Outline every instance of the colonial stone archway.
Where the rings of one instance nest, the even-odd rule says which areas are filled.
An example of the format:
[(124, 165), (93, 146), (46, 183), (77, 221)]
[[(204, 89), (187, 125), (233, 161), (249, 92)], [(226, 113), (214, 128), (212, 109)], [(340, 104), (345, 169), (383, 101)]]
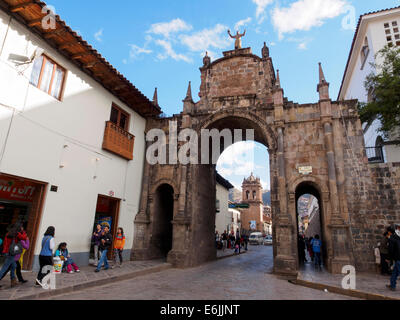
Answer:
[[(361, 126), (357, 113), (357, 101), (332, 102), (329, 97), (329, 86), (320, 67), (320, 78), (318, 89), (320, 99), (317, 103), (300, 105), (287, 100), (280, 83), (279, 72), (275, 72), (268, 48), (264, 45), (261, 56), (253, 55), (250, 48), (224, 52), (224, 57), (213, 62), (206, 55), (201, 70), (200, 102), (193, 102), (190, 83), (183, 105), (183, 112), (170, 118), (156, 118), (148, 120), (146, 130), (161, 129), (167, 134), (167, 142), (174, 135), (170, 130), (170, 121), (177, 123), (177, 132), (187, 129), (193, 129), (200, 135), (201, 129), (254, 129), (254, 140), (267, 146), (270, 153), (271, 196), (273, 224), (274, 273), (294, 276), (298, 269), (297, 248), (296, 187), (303, 182), (312, 183), (320, 193), (324, 212), (323, 227), (327, 232), (328, 252), (327, 269), (335, 273), (341, 272), (342, 265), (354, 264), (353, 252), (348, 244), (352, 242), (347, 201), (349, 189), (345, 181), (345, 165), (350, 167), (352, 162), (363, 163), (364, 151), (349, 156), (349, 151), (352, 147), (344, 134), (352, 127), (353, 140), (363, 141)], [(177, 267), (192, 267), (217, 258), (214, 242), (215, 209), (215, 166), (208, 164), (153, 164), (145, 163), (140, 210), (135, 220), (135, 237), (133, 251), (133, 259), (147, 259), (152, 257), (151, 236), (152, 225), (156, 223), (153, 201), (153, 192), (160, 181), (173, 181), (175, 202), (173, 220), (173, 244), (167, 260)], [(360, 149), (364, 147), (361, 141)]]

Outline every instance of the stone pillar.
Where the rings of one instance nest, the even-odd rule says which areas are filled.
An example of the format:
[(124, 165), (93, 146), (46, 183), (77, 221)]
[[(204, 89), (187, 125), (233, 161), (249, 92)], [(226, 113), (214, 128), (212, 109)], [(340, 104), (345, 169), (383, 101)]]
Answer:
[(175, 204), (178, 204), (178, 209), (173, 221), (173, 245), (172, 250), (168, 253), (167, 261), (176, 267), (185, 267), (189, 266), (188, 255), (188, 247), (190, 232), (191, 217), (187, 213), (186, 203), (187, 183), (187, 174), (188, 166), (182, 164), (180, 170), (181, 168), (180, 186), (179, 195), (176, 195), (176, 199)]
[[(149, 202), (148, 196), (149, 192), (150, 183), (149, 179), (150, 171), (150, 165), (145, 159), (142, 182), (142, 190), (140, 202), (140, 207), (139, 212), (136, 216), (134, 223), (134, 240), (133, 247), (131, 253), (131, 260), (145, 260), (149, 259), (149, 244), (150, 224), (150, 219), (149, 214), (147, 210)], [(148, 143), (146, 143), (146, 151), (148, 146)]]
[(279, 213), (275, 220), (276, 226), (275, 230), (276, 234), (275, 236), (276, 242), (276, 255), (274, 261), (274, 273), (289, 276), (297, 276), (297, 265), (296, 252), (292, 249), (297, 247), (296, 245), (294, 236), (295, 232), (291, 217), (288, 212), (286, 182), (285, 164), (284, 153), (284, 145), (283, 124), (277, 128), (278, 138), (278, 148), (277, 152), (278, 172), (278, 197), (280, 205), (279, 208)]
[(342, 267), (353, 263), (349, 234), (349, 226), (346, 222), (340, 211), (340, 206), (338, 193), (336, 172), (335, 163), (335, 156), (333, 140), (333, 130), (331, 121), (324, 121), (324, 131), (326, 152), (328, 168), (329, 190), (329, 198), (331, 213), (328, 222), (328, 226), (330, 230), (330, 241), (327, 265), (330, 272), (335, 273), (341, 273)]

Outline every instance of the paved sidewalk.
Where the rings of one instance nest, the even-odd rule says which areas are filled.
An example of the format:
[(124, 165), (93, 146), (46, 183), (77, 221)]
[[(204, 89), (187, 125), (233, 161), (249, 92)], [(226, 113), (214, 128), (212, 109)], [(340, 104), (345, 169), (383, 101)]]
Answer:
[(13, 300), (20, 299), (25, 300), (42, 298), (92, 287), (112, 283), (119, 280), (124, 280), (165, 270), (173, 267), (164, 260), (154, 260), (150, 261), (132, 261), (124, 262), (122, 268), (117, 267), (113, 269), (106, 270), (102, 270), (98, 273), (94, 273), (95, 267), (92, 266), (81, 267), (81, 272), (70, 274), (64, 273), (56, 275), (56, 290), (46, 290), (33, 284), (38, 272), (24, 272), (22, 277), (29, 282), (23, 284), (19, 284), (13, 288), (10, 287), (10, 280), (9, 273), (0, 283), (2, 287), (0, 290), (0, 300)]
[[(390, 276), (383, 276), (379, 274), (367, 273), (356, 273), (356, 291), (361, 293), (372, 294), (370, 299), (374, 299), (375, 294), (377, 299), (384, 298), (400, 299), (400, 283), (398, 280), (398, 291), (391, 291), (385, 287), (390, 283)], [(345, 275), (335, 274), (331, 274), (323, 269), (321, 270), (315, 269), (311, 263), (306, 263), (303, 269), (299, 271), (298, 279), (317, 284), (321, 284), (338, 288), (342, 288), (342, 281)]]
[[(23, 278), (29, 282), (23, 284), (19, 284), (13, 288), (10, 287), (10, 279), (8, 274), (0, 283), (0, 300), (31, 299), (43, 298), (96, 286), (112, 283), (114, 281), (127, 279), (162, 271), (172, 267), (171, 265), (162, 260), (153, 260), (149, 261), (132, 261), (124, 262), (122, 268), (117, 267), (113, 269), (103, 270), (99, 273), (94, 273), (95, 267), (92, 266), (81, 267), (81, 272), (70, 274), (63, 273), (56, 276), (56, 290), (45, 290), (34, 285), (37, 274), (37, 272), (23, 272)], [(221, 259), (235, 255), (233, 250), (227, 249), (224, 251), (218, 249), (217, 258)], [(110, 266), (113, 264), (110, 261)]]

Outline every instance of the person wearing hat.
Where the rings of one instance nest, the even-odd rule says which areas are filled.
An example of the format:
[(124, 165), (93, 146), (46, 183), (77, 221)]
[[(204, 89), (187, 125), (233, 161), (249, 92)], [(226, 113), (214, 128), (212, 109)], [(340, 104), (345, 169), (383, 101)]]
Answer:
[(394, 262), (394, 267), (390, 281), (390, 285), (387, 285), (387, 289), (388, 288), (393, 291), (397, 291), (396, 290), (397, 279), (400, 274), (400, 225), (396, 225), (395, 228), (388, 228), (388, 232), (393, 233), (389, 240), (389, 256)]

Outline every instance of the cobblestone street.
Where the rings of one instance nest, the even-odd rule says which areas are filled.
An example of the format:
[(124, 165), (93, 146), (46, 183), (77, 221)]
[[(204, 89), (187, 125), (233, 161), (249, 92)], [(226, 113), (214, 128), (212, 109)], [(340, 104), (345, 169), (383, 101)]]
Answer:
[(90, 300), (94, 299), (125, 300), (292, 300), (340, 300), (349, 298), (344, 296), (333, 294), (293, 285), (284, 280), (280, 280), (275, 276), (271, 274), (273, 263), (272, 246), (250, 246), (248, 253), (215, 261), (196, 268), (182, 270), (178, 269), (171, 269), (145, 276), (105, 286), (93, 288), (59, 296), (52, 298), (58, 300)]

